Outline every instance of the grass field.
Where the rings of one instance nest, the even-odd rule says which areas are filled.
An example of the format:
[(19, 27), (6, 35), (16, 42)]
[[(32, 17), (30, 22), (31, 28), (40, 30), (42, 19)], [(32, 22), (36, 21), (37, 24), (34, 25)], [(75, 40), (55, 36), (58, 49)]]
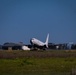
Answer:
[(17, 50), (12, 51), (8, 50), (7, 51), (3, 50), (5, 51), (0, 51), (0, 75), (71, 75), (73, 69), (74, 70), (76, 71), (76, 51), (74, 50), (65, 50), (67, 51), (62, 50), (58, 50), (42, 51), (15, 51)]

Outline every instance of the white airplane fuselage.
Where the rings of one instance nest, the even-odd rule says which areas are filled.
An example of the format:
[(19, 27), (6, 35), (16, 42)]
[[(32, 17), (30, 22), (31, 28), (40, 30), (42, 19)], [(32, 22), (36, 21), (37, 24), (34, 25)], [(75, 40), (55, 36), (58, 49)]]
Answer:
[(35, 38), (32, 38), (31, 42), (36, 45), (40, 46), (44, 46), (46, 44), (41, 41)]

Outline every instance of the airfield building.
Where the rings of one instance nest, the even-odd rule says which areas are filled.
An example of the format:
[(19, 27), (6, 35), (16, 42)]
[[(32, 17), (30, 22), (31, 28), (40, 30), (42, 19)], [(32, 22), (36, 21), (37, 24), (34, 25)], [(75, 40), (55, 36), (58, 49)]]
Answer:
[(3, 50), (21, 50), (22, 48), (22, 46), (26, 45), (22, 43), (4, 43), (2, 47)]

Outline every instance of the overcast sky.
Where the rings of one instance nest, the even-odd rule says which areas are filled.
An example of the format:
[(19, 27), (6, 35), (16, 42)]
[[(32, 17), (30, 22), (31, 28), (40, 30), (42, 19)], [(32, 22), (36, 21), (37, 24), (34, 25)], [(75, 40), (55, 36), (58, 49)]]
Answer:
[(6, 42), (14, 42), (19, 43), (17, 42), (22, 42), (26, 44), (29, 44), (30, 43), (30, 39), (34, 37), (44, 42), (45, 42), (46, 36), (49, 32), (50, 36), (49, 42), (54, 43), (65, 43), (72, 42), (76, 43), (76, 0), (0, 0), (0, 44), (2, 44)]

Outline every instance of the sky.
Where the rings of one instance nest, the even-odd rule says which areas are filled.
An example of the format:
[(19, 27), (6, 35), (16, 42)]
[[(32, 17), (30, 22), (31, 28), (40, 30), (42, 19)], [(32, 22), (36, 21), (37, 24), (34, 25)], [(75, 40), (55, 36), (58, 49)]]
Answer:
[(2, 44), (6, 42), (16, 42), (14, 43), (22, 42), (26, 44), (29, 44), (30, 43), (30, 39), (32, 38), (36, 38), (44, 42), (45, 42), (47, 34), (49, 33), (50, 37), (49, 38), (49, 43), (66, 43), (71, 42), (76, 43), (76, 0), (0, 0), (0, 44)]

